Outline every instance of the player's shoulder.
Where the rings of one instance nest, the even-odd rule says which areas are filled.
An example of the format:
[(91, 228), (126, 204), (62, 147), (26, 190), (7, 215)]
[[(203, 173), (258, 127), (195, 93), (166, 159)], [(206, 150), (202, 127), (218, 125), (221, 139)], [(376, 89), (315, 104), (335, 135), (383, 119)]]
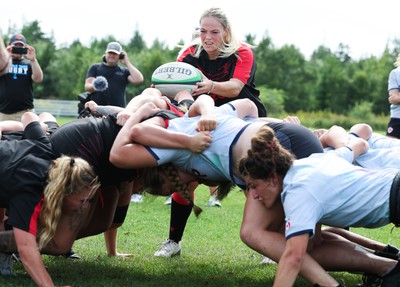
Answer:
[(244, 53), (249, 53), (253, 54), (253, 50), (252, 47), (245, 43), (243, 43), (239, 46), (238, 51)]

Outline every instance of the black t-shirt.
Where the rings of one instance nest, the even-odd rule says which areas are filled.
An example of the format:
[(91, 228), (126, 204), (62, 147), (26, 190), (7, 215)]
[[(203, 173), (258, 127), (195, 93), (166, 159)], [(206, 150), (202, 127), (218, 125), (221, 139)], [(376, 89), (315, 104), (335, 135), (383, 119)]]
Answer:
[(122, 126), (117, 125), (115, 116), (109, 116), (105, 118), (95, 118), (91, 117), (74, 120), (61, 126), (58, 130), (54, 132), (50, 139), (55, 153), (58, 156), (62, 154), (81, 157), (90, 163), (94, 168), (103, 186), (104, 185), (113, 185), (132, 180), (136, 177), (136, 170), (132, 169), (122, 169), (115, 166), (111, 163), (109, 159), (111, 148), (116, 137)]
[(108, 87), (105, 91), (101, 92), (97, 92), (91, 93), (91, 100), (95, 101), (99, 105), (111, 105), (121, 107), (126, 107), (126, 99), (125, 90), (128, 83), (129, 83), (128, 78), (130, 74), (129, 70), (125, 67), (118, 66), (108, 66), (103, 63), (97, 63), (92, 65), (89, 69), (87, 73), (86, 78), (93, 77), (102, 76), (106, 78), (108, 82)]
[(0, 77), (0, 112), (7, 114), (11, 114), (20, 111), (28, 109), (33, 109), (34, 105), (33, 104), (34, 94), (33, 92), (32, 69), (30, 61), (24, 59), (20, 60), (14, 60), (10, 68), (9, 67), (9, 72)]
[(38, 122), (33, 122), (26, 127), (21, 140), (0, 141), (0, 207), (7, 208), (8, 218), (8, 225), (22, 229), (36, 235), (37, 229), (37, 222), (40, 212), (43, 190), (46, 184), (49, 169), (51, 162), (55, 157), (48, 138)]

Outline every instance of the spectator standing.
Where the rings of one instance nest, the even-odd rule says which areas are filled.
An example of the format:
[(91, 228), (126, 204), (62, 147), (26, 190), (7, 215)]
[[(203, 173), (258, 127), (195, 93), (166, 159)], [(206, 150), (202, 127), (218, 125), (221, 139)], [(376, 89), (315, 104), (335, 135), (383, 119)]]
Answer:
[[(126, 96), (125, 92), (127, 84), (132, 83), (137, 85), (142, 83), (144, 78), (142, 74), (129, 60), (128, 54), (123, 50), (121, 45), (117, 42), (110, 42), (107, 46), (102, 62), (91, 65), (87, 73), (85, 83), (85, 90), (91, 93), (91, 99), (99, 105), (111, 105), (125, 108), (126, 104)], [(120, 61), (125, 67), (119, 65)]]
[(399, 54), (394, 64), (395, 68), (390, 72), (388, 80), (388, 100), (391, 105), (390, 108), (390, 121), (389, 121), (386, 135), (391, 137), (400, 138), (400, 54)]
[(28, 111), (34, 112), (34, 100), (33, 83), (41, 83), (43, 80), (43, 73), (39, 63), (36, 57), (36, 53), (34, 47), (26, 43), (26, 38), (21, 34), (17, 34), (11, 37), (6, 49), (11, 55), (12, 62), (7, 73), (0, 76), (0, 121), (7, 120), (13, 120), (20, 121), (22, 114)]

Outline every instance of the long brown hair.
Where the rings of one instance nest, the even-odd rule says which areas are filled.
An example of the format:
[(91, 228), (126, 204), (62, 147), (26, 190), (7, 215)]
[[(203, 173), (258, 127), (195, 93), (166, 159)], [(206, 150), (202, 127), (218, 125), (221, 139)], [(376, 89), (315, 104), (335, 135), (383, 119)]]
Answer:
[(294, 155), (284, 148), (277, 139), (273, 130), (267, 126), (263, 126), (251, 140), (251, 148), (247, 151), (247, 155), (240, 160), (238, 168), (240, 173), (243, 177), (248, 176), (254, 179), (260, 179), (267, 180), (273, 174), (280, 175), (284, 177), (291, 166), (295, 158)]
[(179, 176), (178, 172), (175, 167), (171, 164), (165, 164), (160, 166), (148, 168), (143, 169), (142, 173), (143, 183), (143, 189), (150, 194), (155, 195), (164, 195), (162, 192), (162, 186), (165, 182), (164, 177), (160, 176), (163, 174), (167, 177), (173, 187), (175, 191), (182, 195), (183, 198), (193, 207), (193, 211), (197, 217), (202, 211), (202, 209), (194, 204), (193, 199), (193, 193), (189, 189), (187, 184), (183, 182)]

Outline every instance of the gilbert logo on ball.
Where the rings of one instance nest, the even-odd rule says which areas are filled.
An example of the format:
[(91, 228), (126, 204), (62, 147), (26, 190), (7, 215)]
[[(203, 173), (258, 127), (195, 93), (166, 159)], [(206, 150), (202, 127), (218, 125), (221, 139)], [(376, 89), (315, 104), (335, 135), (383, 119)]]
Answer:
[(162, 65), (155, 70), (152, 75), (151, 80), (157, 89), (161, 91), (162, 94), (170, 98), (174, 98), (177, 93), (182, 90), (186, 90), (192, 93), (193, 89), (197, 88), (196, 83), (202, 81), (202, 76), (198, 69), (191, 65), (183, 62), (171, 62)]

